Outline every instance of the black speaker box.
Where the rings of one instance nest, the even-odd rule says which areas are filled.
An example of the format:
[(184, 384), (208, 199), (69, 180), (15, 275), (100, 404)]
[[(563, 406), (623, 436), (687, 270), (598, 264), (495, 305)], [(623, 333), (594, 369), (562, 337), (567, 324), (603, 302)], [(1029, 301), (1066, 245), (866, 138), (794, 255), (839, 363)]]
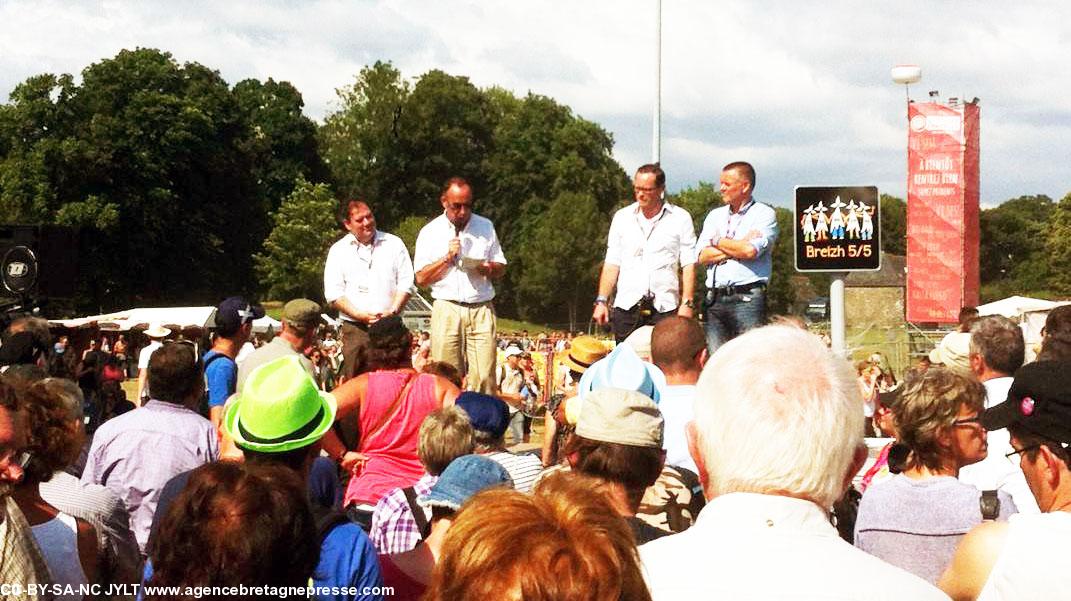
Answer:
[[(10, 250), (21, 246), (30, 250), (36, 259), (37, 281), (25, 294), (35, 298), (68, 299), (75, 297), (78, 271), (78, 237), (75, 228), (47, 225), (0, 225), (0, 259), (8, 255)], [(0, 284), (0, 296), (9, 297), (16, 296), (4, 286)]]

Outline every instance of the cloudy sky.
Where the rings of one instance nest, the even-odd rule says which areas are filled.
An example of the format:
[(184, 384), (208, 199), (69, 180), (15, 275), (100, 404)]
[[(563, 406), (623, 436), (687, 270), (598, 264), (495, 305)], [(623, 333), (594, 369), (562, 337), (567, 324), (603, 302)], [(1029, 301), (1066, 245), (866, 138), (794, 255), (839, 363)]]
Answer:
[[(939, 90), (941, 97), (981, 98), (982, 205), (989, 206), (1022, 194), (1046, 194), (1057, 199), (1070, 192), (1071, 116), (1071, 3), (1061, 1), (1008, 3), (991, 1), (801, 2), (794, 0), (663, 0), (663, 116), (662, 161), (673, 189), (716, 179), (719, 165), (742, 158), (757, 165), (759, 199), (787, 206), (795, 185), (872, 184), (903, 198), (906, 178), (906, 119), (903, 88), (891, 83), (889, 69), (898, 63), (920, 64), (924, 80), (911, 89), (912, 98), (925, 99), (929, 90)], [(470, 77), (476, 84), (549, 95), (614, 133), (616, 157), (628, 172), (651, 157), (651, 126), (654, 95), (655, 0), (509, 0), (236, 2), (0, 1), (0, 99), (20, 81), (39, 72), (80, 72), (86, 65), (136, 46), (166, 49), (180, 61), (196, 61), (216, 69), (232, 84), (249, 77), (289, 80), (303, 93), (308, 115), (318, 120), (335, 108), (335, 89), (350, 83), (363, 65), (389, 59), (409, 78), (435, 68)]]

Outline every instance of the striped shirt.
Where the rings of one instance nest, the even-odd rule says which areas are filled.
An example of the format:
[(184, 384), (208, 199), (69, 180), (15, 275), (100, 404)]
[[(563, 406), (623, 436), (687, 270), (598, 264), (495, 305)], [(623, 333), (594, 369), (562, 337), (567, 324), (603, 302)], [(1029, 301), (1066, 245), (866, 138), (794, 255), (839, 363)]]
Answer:
[(138, 546), (129, 526), (129, 515), (126, 508), (116, 495), (104, 486), (81, 483), (76, 476), (58, 470), (49, 481), (40, 484), (40, 493), (44, 500), (64, 513), (86, 520), (96, 529), (102, 569), (97, 580), (103, 584), (137, 582), (140, 575), (138, 569), (140, 558)]
[(530, 492), (538, 476), (543, 470), (541, 459), (533, 455), (527, 454), (516, 454), (504, 451), (496, 451), (484, 455), (500, 464), (510, 474), (515, 490), (526, 493)]

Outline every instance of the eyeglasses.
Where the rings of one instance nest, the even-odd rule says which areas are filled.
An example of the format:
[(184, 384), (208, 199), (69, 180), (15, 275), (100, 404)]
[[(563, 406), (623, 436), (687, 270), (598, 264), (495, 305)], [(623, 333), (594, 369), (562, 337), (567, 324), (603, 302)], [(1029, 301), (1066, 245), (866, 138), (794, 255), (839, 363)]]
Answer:
[(471, 210), (474, 204), (470, 203), (451, 203), (449, 202), (445, 204), (449, 210), (456, 212), (466, 209)]
[(1009, 460), (1015, 462), (1016, 456), (1026, 452), (1032, 451), (1039, 448), (1042, 444), (1035, 444), (1019, 449), (1014, 449), (1010, 452), (1005, 454), (1005, 457)]
[(963, 426), (981, 426), (981, 420), (979, 416), (974, 416), (976, 417), (960, 419), (953, 421), (951, 425), (954, 427)]
[(633, 188), (635, 192), (640, 193), (650, 193), (659, 191), (662, 188), (655, 186), (657, 187), (642, 187), (634, 186)]

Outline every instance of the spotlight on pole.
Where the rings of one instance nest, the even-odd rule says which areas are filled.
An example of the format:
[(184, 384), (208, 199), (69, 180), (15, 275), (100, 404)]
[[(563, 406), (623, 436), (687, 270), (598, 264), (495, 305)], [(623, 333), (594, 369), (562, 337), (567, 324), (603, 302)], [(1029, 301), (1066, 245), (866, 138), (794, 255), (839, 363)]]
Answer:
[(911, 103), (909, 92), (909, 85), (921, 81), (921, 68), (916, 65), (907, 64), (894, 66), (891, 71), (892, 80), (898, 84), (904, 85), (907, 102)]

